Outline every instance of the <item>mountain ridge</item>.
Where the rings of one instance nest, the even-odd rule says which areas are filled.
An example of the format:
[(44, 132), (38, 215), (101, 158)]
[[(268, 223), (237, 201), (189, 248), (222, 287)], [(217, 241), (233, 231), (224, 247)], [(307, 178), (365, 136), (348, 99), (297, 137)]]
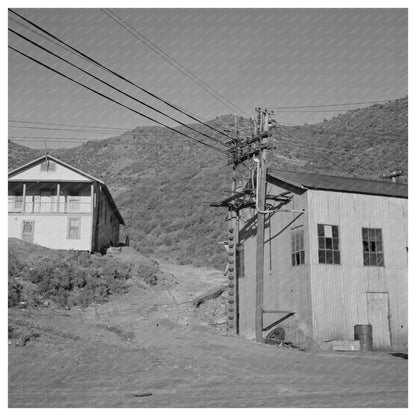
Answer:
[[(159, 257), (182, 264), (222, 268), (225, 261), (225, 250), (218, 243), (225, 238), (225, 210), (209, 207), (210, 202), (221, 200), (230, 194), (232, 169), (224, 155), (162, 127), (148, 126), (136, 128), (120, 136), (98, 141), (92, 141), (80, 146), (69, 149), (59, 149), (53, 152), (55, 156), (105, 181), (113, 196), (127, 225), (122, 235), (129, 235), (131, 244), (145, 255)], [(407, 174), (407, 133), (408, 99), (404, 97), (384, 104), (376, 104), (365, 108), (353, 110), (313, 125), (285, 126), (278, 124), (271, 141), (277, 147), (270, 152), (270, 162), (281, 169), (375, 179), (379, 179), (383, 173), (399, 168)], [(43, 154), (43, 151), (31, 149), (9, 142), (9, 169), (15, 168)], [(234, 127), (234, 115), (224, 115), (207, 123), (218, 129), (232, 131)], [(240, 138), (252, 136), (252, 121), (238, 116), (237, 121)], [(205, 126), (192, 124), (192, 127), (225, 142), (224, 137)], [(247, 161), (241, 170), (245, 175), (250, 167)], [(177, 128), (181, 131), (186, 131), (190, 136), (197, 137), (195, 133), (190, 133), (183, 127)]]

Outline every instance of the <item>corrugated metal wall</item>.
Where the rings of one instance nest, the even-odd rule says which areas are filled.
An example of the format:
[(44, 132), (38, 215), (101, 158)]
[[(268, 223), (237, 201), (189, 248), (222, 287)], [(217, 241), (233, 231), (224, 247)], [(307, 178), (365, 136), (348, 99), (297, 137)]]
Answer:
[[(391, 341), (393, 345), (407, 345), (407, 199), (321, 191), (308, 191), (308, 208), (310, 241), (311, 287), (314, 338), (319, 342), (332, 339), (353, 339), (354, 324), (368, 324), (367, 307), (367, 292), (383, 292), (388, 293), (390, 312)], [(318, 244), (317, 223), (339, 225), (341, 260), (341, 265), (318, 264)], [(362, 227), (369, 228), (382, 228), (385, 267), (363, 266)]]
[[(308, 240), (307, 214), (277, 212), (266, 222), (265, 237), (264, 296), (263, 307), (267, 310), (284, 310), (296, 312), (296, 314), (278, 326), (300, 328), (307, 336), (311, 336), (312, 323), (310, 310), (311, 306), (309, 283), (309, 271), (307, 266), (309, 259), (305, 257), (305, 265), (292, 266), (291, 247), (291, 229), (304, 224), (305, 234), (305, 254), (309, 253)], [(249, 338), (255, 338), (255, 286), (256, 264), (256, 231), (255, 210), (245, 210), (241, 215), (240, 241), (245, 244), (245, 277), (239, 279), (239, 333)], [(294, 195), (293, 200), (283, 209), (306, 209), (307, 200), (306, 193), (302, 195)], [(264, 314), (264, 327), (284, 316), (283, 314)], [(286, 190), (268, 182), (268, 192), (278, 194)]]
[[(354, 339), (354, 324), (368, 324), (367, 292), (388, 292), (391, 335), (392, 345), (407, 345), (407, 199), (334, 192), (308, 190), (304, 193), (296, 195), (285, 209), (306, 209), (305, 213), (293, 222), (298, 213), (276, 213), (266, 222), (265, 245), (264, 308), (271, 310), (291, 310), (297, 313), (280, 325), (284, 327), (297, 327), (307, 336), (312, 337), (318, 342), (334, 339)], [(245, 246), (245, 276), (239, 279), (239, 333), (249, 338), (255, 338), (255, 285), (256, 263), (256, 210), (244, 210), (241, 214), (240, 240)], [(341, 265), (318, 264), (318, 246), (317, 223), (339, 226), (341, 259)], [(385, 267), (363, 266), (362, 227), (382, 229)], [(292, 266), (291, 258), (291, 228), (304, 224), (305, 265)], [(283, 316), (276, 314), (264, 314), (264, 326)], [(285, 189), (268, 183), (268, 191), (274, 194), (282, 193)]]

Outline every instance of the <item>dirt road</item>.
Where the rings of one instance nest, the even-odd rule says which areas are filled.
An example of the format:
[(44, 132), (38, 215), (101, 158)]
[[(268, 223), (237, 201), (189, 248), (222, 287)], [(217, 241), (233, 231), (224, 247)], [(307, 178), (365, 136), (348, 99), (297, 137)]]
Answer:
[(196, 310), (191, 301), (197, 295), (224, 282), (223, 276), (218, 271), (162, 264), (163, 276), (155, 286), (147, 286), (139, 282), (133, 282), (129, 294), (113, 298), (112, 302), (87, 308), (67, 310), (44, 308), (32, 310), (14, 309), (9, 311), (9, 325), (27, 329), (33, 335), (24, 346), (9, 345), (9, 407), (407, 407), (407, 360), (390, 355), (386, 352), (374, 353), (351, 353), (307, 352), (282, 350), (275, 346), (258, 344), (239, 337), (228, 337), (221, 335), (223, 313), (220, 298)]

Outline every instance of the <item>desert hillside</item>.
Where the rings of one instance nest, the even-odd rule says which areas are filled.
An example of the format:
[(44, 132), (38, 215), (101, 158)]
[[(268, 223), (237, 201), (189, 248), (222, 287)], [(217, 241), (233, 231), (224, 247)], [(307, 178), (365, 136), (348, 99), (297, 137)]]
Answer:
[[(131, 244), (143, 254), (173, 261), (180, 264), (202, 265), (223, 268), (225, 251), (218, 243), (225, 238), (224, 220), (226, 214), (224, 210), (210, 207), (208, 203), (225, 198), (229, 193), (231, 185), (231, 168), (227, 163), (227, 157), (162, 127), (139, 127), (121, 136), (101, 141), (89, 142), (79, 147), (54, 151), (54, 155), (104, 180), (108, 185), (127, 224), (122, 234), (130, 236)], [(297, 126), (277, 126), (273, 140), (276, 146), (271, 155), (272, 162), (279, 168), (359, 177), (378, 178), (384, 173), (397, 168), (407, 172), (408, 157), (407, 134), (408, 102), (405, 98), (350, 111), (318, 124)], [(9, 170), (18, 166), (43, 153), (9, 142)], [(219, 129), (232, 131), (234, 124), (234, 115), (220, 116), (208, 123)], [(251, 121), (239, 117), (238, 126), (241, 138), (251, 135)], [(201, 126), (199, 130), (212, 134), (207, 127)], [(215, 137), (222, 140), (222, 136), (216, 133)], [(275, 118), (279, 121), (278, 113)]]

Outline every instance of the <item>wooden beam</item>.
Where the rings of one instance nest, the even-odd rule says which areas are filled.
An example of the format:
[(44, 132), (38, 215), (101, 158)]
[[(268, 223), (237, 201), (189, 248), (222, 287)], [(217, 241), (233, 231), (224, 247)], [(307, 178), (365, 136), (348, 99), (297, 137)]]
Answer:
[(60, 196), (60, 183), (58, 183), (57, 186), (57, 193), (56, 206), (56, 210), (57, 214), (59, 212)]
[(26, 206), (25, 207), (26, 203), (26, 183), (23, 183), (23, 187), (22, 198), (23, 199), (21, 212), (25, 212)]
[(286, 315), (273, 323), (269, 325), (265, 328), (264, 327), (263, 331), (266, 331), (272, 328), (295, 314), (295, 312), (288, 312)]
[(257, 204), (258, 209), (257, 216), (257, 239), (256, 262), (256, 297), (255, 326), (256, 340), (259, 342), (264, 342), (263, 335), (263, 296), (264, 274), (264, 254), (265, 214), (258, 211), (265, 211), (266, 206), (265, 202), (266, 184), (266, 168), (265, 166), (266, 150), (262, 150), (259, 156), (260, 161), (258, 174), (259, 176), (257, 194), (258, 199)]

